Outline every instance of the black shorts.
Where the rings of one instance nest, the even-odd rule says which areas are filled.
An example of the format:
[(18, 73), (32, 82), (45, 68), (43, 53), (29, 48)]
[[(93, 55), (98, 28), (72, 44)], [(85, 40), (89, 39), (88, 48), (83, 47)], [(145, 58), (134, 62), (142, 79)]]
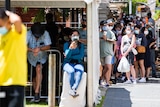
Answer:
[(24, 97), (25, 87), (23, 86), (13, 85), (11, 86), (0, 86), (0, 107), (24, 107)]
[(134, 65), (134, 56), (133, 52), (129, 52), (127, 56), (126, 57), (130, 65)]
[[(36, 77), (36, 67), (32, 66), (33, 68), (32, 76), (33, 78)], [(45, 63), (43, 64), (42, 65), (42, 75), (44, 70), (45, 72), (46, 66), (48, 64)], [(37, 62), (36, 66), (42, 63), (38, 62)]]
[(139, 61), (140, 60), (144, 60), (145, 58), (145, 53), (138, 53), (136, 56), (136, 60)]

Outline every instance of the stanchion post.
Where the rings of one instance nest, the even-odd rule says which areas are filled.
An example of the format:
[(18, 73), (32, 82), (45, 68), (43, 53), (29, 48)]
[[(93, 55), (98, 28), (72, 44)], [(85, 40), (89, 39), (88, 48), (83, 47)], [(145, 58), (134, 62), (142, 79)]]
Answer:
[(50, 52), (49, 57), (49, 73), (48, 78), (49, 76), (48, 80), (49, 78), (48, 89), (48, 107), (55, 107), (55, 90), (56, 76), (56, 55), (55, 54), (51, 54)]

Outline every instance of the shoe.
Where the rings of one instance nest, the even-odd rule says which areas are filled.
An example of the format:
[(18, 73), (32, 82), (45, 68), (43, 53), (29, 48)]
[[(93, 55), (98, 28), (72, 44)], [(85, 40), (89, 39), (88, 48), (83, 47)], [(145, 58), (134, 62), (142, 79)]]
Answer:
[(40, 98), (39, 93), (36, 93), (33, 99), (30, 100), (30, 102), (35, 102), (36, 103), (40, 102)]
[(142, 83), (146, 83), (146, 78), (143, 77), (137, 82)]
[(123, 83), (127, 84), (131, 84), (132, 83), (131, 80), (128, 80)]
[(76, 97), (80, 95), (78, 94), (77, 94), (76, 90), (73, 90), (73, 89), (69, 91), (69, 93), (72, 97)]
[(149, 79), (150, 78), (146, 77), (146, 81), (149, 81)]
[(35, 99), (34, 97), (35, 101), (33, 102), (37, 103), (41, 100), (40, 99), (39, 93), (35, 93)]
[(106, 85), (106, 84), (105, 80), (101, 80), (100, 85), (103, 85), (101, 86), (105, 85)]
[(136, 80), (132, 80), (133, 82), (133, 84), (137, 84), (137, 81)]
[(152, 75), (153, 78), (157, 78), (157, 76), (156, 75)]

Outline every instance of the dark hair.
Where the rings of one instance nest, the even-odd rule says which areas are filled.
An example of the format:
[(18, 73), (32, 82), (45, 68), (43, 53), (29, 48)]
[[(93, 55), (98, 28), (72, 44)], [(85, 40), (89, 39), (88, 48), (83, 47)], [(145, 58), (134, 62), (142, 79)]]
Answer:
[(141, 26), (139, 25), (137, 25), (133, 28), (136, 28), (141, 29)]
[(41, 22), (37, 22), (35, 23), (31, 26), (31, 30), (33, 35), (43, 35), (45, 31), (44, 27), (39, 23)]
[(147, 12), (147, 15), (150, 19), (152, 15), (150, 11), (148, 14)]
[(53, 20), (53, 14), (51, 13), (47, 13), (46, 16), (46, 20)]
[(115, 24), (115, 28), (120, 28), (121, 30), (122, 27), (120, 22), (118, 22)]
[(141, 33), (144, 33), (145, 29), (145, 28), (144, 26), (141, 30)]
[(122, 35), (121, 33), (122, 36), (126, 35), (126, 31), (125, 33), (126, 27), (123, 27), (122, 30)]
[(78, 32), (76, 33), (80, 34), (78, 30), (77, 29), (73, 29), (72, 32), (73, 33), (74, 32)]
[(100, 25), (102, 25), (107, 24), (107, 20), (102, 20), (100, 23)]
[(8, 18), (7, 13), (6, 15), (5, 9), (1, 8), (0, 11), (0, 18), (3, 19)]

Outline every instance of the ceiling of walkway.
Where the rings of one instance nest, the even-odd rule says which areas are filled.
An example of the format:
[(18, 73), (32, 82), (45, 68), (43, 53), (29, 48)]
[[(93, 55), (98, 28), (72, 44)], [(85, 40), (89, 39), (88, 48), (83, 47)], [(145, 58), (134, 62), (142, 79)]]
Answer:
[[(38, 8), (43, 8), (41, 7), (46, 8), (83, 8), (87, 5), (85, 4), (87, 3), (83, 2), (88, 0), (11, 0), (11, 7), (23, 7)], [(0, 7), (4, 7), (5, 5), (5, 0), (0, 0)]]

